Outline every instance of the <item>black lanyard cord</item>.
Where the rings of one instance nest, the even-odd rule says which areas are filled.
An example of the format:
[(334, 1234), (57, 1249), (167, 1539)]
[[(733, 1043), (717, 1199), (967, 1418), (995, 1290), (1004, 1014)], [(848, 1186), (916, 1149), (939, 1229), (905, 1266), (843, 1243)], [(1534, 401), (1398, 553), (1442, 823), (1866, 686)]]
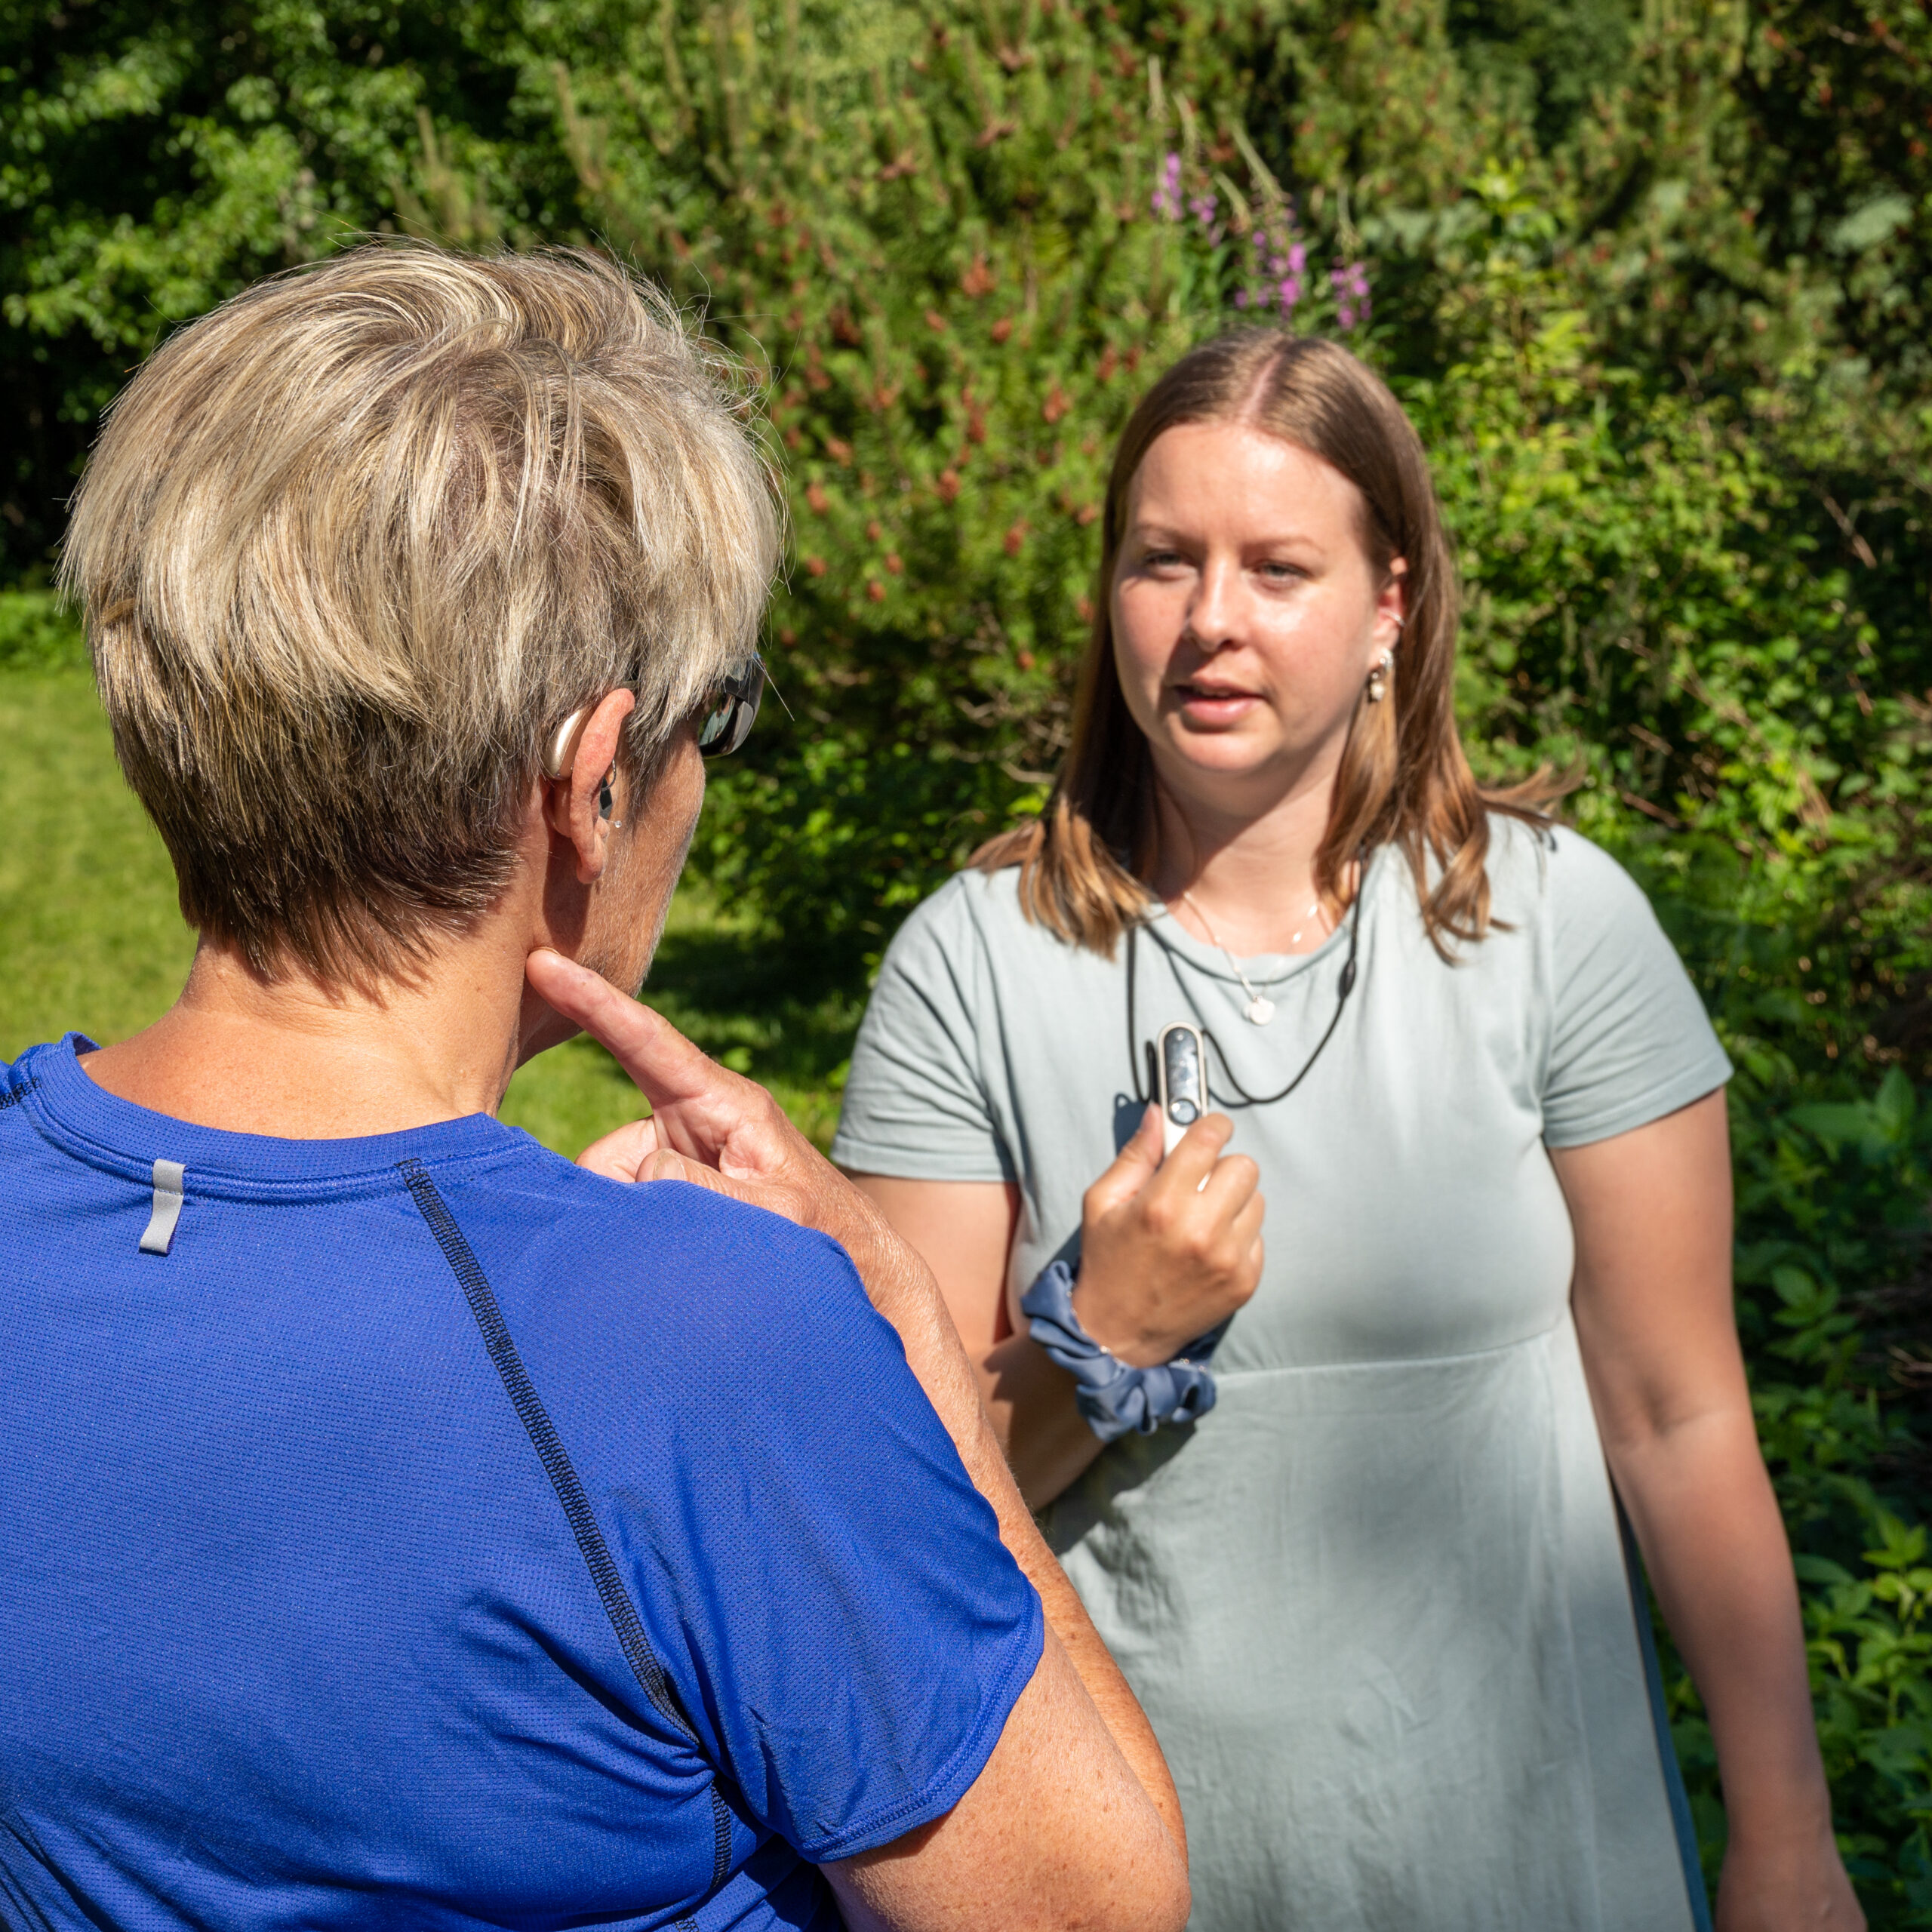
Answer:
[[(1336, 1032), (1356, 981), (1361, 904), (1365, 894), (1367, 869), (1365, 854), (1358, 864), (1356, 892), (1349, 915), (1349, 945), (1340, 978), (1335, 1010), (1322, 1036), (1294, 1078), (1279, 1092), (1263, 1097), (1250, 1094), (1235, 1075), (1225, 1051), (1211, 1030), (1204, 1026), (1201, 1033), (1222, 1063), (1229, 1088), (1241, 1097), (1229, 1107), (1273, 1105), (1290, 1097), (1305, 1080)], [(1142, 1090), (1140, 1057), (1136, 1049), (1137, 923), (1129, 928), (1127, 940), (1126, 983), (1128, 1046), (1137, 1102), (1147, 1103), (1157, 1090), (1153, 1042), (1145, 1043), (1147, 1092)]]

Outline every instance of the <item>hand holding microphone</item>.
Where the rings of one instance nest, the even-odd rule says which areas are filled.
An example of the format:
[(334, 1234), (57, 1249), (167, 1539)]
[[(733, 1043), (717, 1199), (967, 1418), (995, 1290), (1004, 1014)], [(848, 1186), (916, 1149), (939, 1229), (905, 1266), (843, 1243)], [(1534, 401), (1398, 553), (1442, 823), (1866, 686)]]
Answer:
[(1170, 1361), (1189, 1343), (1217, 1327), (1252, 1297), (1262, 1269), (1263, 1203), (1257, 1164), (1246, 1155), (1222, 1154), (1234, 1130), (1226, 1115), (1208, 1112), (1186, 1128), (1163, 1159), (1164, 1117), (1159, 1105), (1150, 1105), (1136, 1134), (1083, 1196), (1081, 1266), (1074, 1299), (1076, 1311), (1088, 1334), (1121, 1361), (1141, 1367)]

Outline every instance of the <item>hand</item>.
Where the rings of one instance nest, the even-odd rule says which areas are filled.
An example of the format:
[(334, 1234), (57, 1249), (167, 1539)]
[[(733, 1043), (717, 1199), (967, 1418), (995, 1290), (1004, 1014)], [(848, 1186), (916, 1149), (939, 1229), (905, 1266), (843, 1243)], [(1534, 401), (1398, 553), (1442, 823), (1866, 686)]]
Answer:
[(1865, 1932), (1866, 1921), (1843, 1867), (1828, 1821), (1798, 1833), (1734, 1835), (1726, 1850), (1718, 1889), (1715, 1919), (1715, 1932)]
[(792, 1124), (764, 1088), (712, 1060), (651, 1009), (626, 996), (597, 974), (546, 948), (531, 954), (525, 968), (531, 986), (557, 1014), (604, 1044), (651, 1104), (652, 1115), (606, 1135), (583, 1151), (578, 1164), (625, 1183), (669, 1177), (693, 1179), (693, 1164), (723, 1178), (798, 1194), (786, 1217), (811, 1226), (814, 1198), (841, 1178)]
[(1221, 1156), (1234, 1128), (1225, 1114), (1210, 1113), (1193, 1123), (1164, 1161), (1160, 1112), (1151, 1105), (1132, 1140), (1083, 1198), (1081, 1265), (1075, 1307), (1089, 1334), (1123, 1361), (1143, 1367), (1171, 1360), (1187, 1343), (1215, 1327), (1251, 1299), (1259, 1281), (1263, 1260), (1261, 1230), (1265, 1209), (1256, 1164), (1245, 1155)]

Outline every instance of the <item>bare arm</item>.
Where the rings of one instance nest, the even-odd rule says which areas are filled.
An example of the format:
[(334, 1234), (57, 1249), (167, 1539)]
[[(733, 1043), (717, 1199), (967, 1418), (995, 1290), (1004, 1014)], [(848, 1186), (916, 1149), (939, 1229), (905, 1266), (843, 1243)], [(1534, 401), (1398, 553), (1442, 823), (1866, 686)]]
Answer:
[(975, 1374), (993, 1430), (1024, 1498), (1035, 1507), (1043, 1506), (1074, 1481), (1096, 1458), (1102, 1446), (1075, 1406), (1073, 1378), (1055, 1364), (1023, 1331), (1015, 1333), (1007, 1291), (1008, 1257), (1018, 1214), (1018, 1189), (1011, 1183), (913, 1180), (860, 1174), (852, 1179), (930, 1266)]
[(1587, 1377), (1607, 1455), (1665, 1615), (1708, 1710), (1720, 1761), (1730, 1834), (1717, 1909), (1718, 1932), (1850, 1932), (1864, 1923), (1837, 1854), (1810, 1703), (1797, 1592), (1784, 1531), (1758, 1444), (1731, 1303), (1732, 1198), (1727, 1115), (1721, 1091), (1644, 1128), (1587, 1146), (1552, 1152), (1577, 1233), (1574, 1309)]
[[(1263, 1204), (1253, 1161), (1220, 1155), (1233, 1129), (1225, 1115), (1210, 1115), (1195, 1124), (1164, 1162), (1158, 1114), (1150, 1109), (1134, 1137), (1083, 1198), (1081, 1269), (1074, 1306), (1088, 1333), (1122, 1360), (1143, 1366), (1165, 1361), (1247, 1301), (1260, 1278)], [(993, 1429), (1026, 1501), (1039, 1509), (1061, 1494), (1097, 1457), (1102, 1446), (1075, 1406), (1073, 1379), (1051, 1361), (1018, 1323), (1008, 1291), (1008, 1259), (1020, 1207), (1017, 1188), (1000, 1183), (912, 1180), (862, 1174), (852, 1178), (931, 1268), (972, 1366)]]
[(826, 1869), (851, 1922), (891, 1932), (937, 1932), (995, 1923), (1023, 1932), (1078, 1924), (1100, 1932), (1178, 1932), (1189, 1913), (1185, 1841), (1178, 1801), (1151, 1728), (1020, 1500), (980, 1401), (974, 1377), (929, 1270), (878, 1211), (797, 1134), (764, 1090), (715, 1065), (656, 1015), (558, 955), (536, 954), (528, 970), (543, 998), (607, 1045), (652, 1102), (653, 1115), (587, 1149), (582, 1164), (621, 1180), (678, 1178), (737, 1195), (829, 1235), (847, 1249), (876, 1308), (898, 1331), (909, 1364), (955, 1443), (968, 1473), (995, 1512), (1004, 1542), (1041, 1596), (1048, 1629), (1041, 1661), (977, 1781), (946, 1816), (884, 1848)]
[(1084, 1702), (1081, 1681), (1050, 1628), (1041, 1666), (1012, 1712), (992, 1756), (966, 1796), (943, 1818), (881, 1849), (824, 1869), (852, 1932), (1056, 1932), (1070, 1926), (1180, 1932), (1190, 1912), (1184, 1856), (1155, 1841), (1129, 1801), (1124, 1765)]

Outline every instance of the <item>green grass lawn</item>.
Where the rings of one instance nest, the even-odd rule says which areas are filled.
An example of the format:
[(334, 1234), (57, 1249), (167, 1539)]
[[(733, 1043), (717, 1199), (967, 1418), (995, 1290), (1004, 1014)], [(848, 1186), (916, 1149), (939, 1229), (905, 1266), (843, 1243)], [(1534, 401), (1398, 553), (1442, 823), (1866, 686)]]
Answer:
[[(172, 1001), (186, 971), (194, 943), (176, 907), (172, 875), (160, 841), (121, 778), (89, 675), (84, 669), (0, 669), (0, 1060), (11, 1060), (27, 1045), (74, 1029), (106, 1044), (139, 1029)], [(675, 901), (646, 996), (652, 1004), (722, 1063), (761, 1080), (820, 1146), (827, 1145), (837, 1118), (837, 1091), (860, 1014), (857, 1004), (836, 994), (801, 993), (785, 961), (736, 928), (688, 889)], [(516, 1075), (500, 1116), (573, 1157), (591, 1139), (646, 1111), (635, 1089), (600, 1047), (580, 1038), (541, 1057)]]

